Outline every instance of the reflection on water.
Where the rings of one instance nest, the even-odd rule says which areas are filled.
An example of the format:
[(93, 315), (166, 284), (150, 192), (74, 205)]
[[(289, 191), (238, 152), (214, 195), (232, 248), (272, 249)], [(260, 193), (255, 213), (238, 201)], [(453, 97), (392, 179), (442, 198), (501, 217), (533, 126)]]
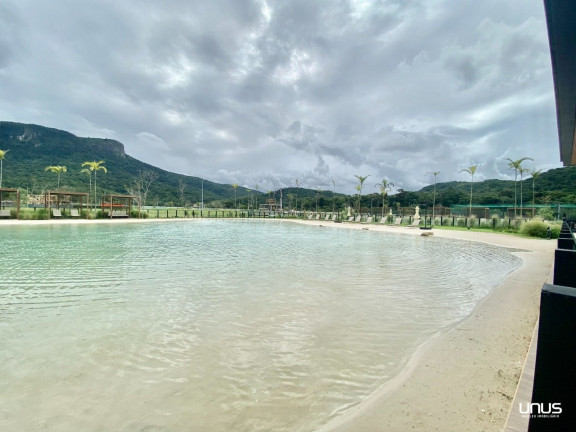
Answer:
[(22, 227), (1, 227), (2, 261), (0, 277), (0, 430), (99, 431), (312, 431), (360, 401), (399, 372), (414, 349), (428, 336), (466, 317), (482, 297), (511, 270), (519, 266), (520, 260), (503, 249), (468, 242), (258, 221), (192, 221), (180, 223)]

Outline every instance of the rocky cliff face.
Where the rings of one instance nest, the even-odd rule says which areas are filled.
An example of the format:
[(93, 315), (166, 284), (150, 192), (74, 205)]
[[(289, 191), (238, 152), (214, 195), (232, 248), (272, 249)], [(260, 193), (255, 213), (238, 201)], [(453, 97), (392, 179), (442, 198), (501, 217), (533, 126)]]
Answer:
[(27, 124), (8, 122), (0, 122), (0, 148), (15, 149), (33, 147), (38, 154), (49, 154), (56, 149), (60, 152), (64, 150), (69, 153), (81, 153), (101, 155), (114, 155), (122, 157), (126, 157), (123, 144), (115, 140), (92, 138), (82, 138), (65, 131), (32, 124)]

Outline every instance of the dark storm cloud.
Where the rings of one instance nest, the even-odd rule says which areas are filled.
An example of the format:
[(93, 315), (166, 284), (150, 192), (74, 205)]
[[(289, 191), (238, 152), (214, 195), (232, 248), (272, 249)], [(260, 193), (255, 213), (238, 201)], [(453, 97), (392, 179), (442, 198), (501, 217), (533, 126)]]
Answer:
[(543, 6), (539, 0), (523, 1), (521, 9), (515, 1), (454, 2), (450, 0), (405, 1), (325, 0), (296, 0), (276, 2), (262, 0), (164, 1), (56, 1), (13, 0), (0, 3), (0, 117), (4, 120), (31, 122), (68, 130), (79, 135), (114, 138), (124, 142), (128, 154), (166, 169), (217, 181), (267, 189), (296, 185), (331, 188), (334, 179), (339, 190), (353, 194), (356, 174), (376, 179), (388, 178), (407, 190), (429, 184), (429, 171), (442, 171), (439, 180), (459, 179), (458, 170), (479, 162), (478, 178), (509, 177), (504, 158), (533, 157), (539, 169), (558, 166), (553, 94)]

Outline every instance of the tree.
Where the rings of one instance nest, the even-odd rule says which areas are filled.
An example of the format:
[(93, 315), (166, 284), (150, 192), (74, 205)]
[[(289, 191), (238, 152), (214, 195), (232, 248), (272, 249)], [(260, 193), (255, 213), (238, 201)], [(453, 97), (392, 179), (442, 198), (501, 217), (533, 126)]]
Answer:
[(533, 162), (533, 159), (528, 157), (524, 157), (522, 158), (517, 160), (513, 160), (509, 158), (506, 159), (509, 161), (508, 166), (509, 168), (514, 170), (515, 172), (514, 196), (515, 201), (514, 202), (515, 218), (517, 215), (517, 178), (518, 172), (522, 169), (521, 165), (523, 161), (528, 160), (532, 160)]
[(472, 206), (473, 186), (473, 181), (474, 175), (478, 166), (479, 165), (473, 165), (466, 169), (460, 170), (460, 174), (462, 172), (466, 172), (470, 174), (471, 175), (470, 192), (469, 217), (473, 216), (472, 215)]
[(61, 173), (63, 173), (67, 172), (67, 167), (65, 166), (49, 166), (45, 168), (45, 171), (49, 171), (57, 174), (57, 188), (61, 187), (60, 186), (60, 177)]
[(149, 170), (140, 170), (137, 177), (134, 182), (131, 188), (127, 188), (128, 192), (132, 195), (139, 197), (141, 206), (145, 206), (151, 184), (159, 177), (157, 173), (153, 171)]
[(90, 162), (86, 162), (82, 163), (82, 167), (88, 167), (89, 171), (93, 173), (94, 175), (94, 207), (96, 210), (97, 200), (97, 171), (101, 170), (105, 173), (107, 173), (107, 171), (106, 167), (102, 165), (105, 161), (98, 161), (100, 162), (92, 161)]
[(237, 209), (237, 197), (236, 193), (237, 193), (238, 184), (233, 184), (231, 185), (234, 190), (234, 194), (235, 198), (234, 203), (234, 208)]
[(179, 181), (178, 190), (178, 195), (180, 199), (180, 203), (182, 207), (186, 207), (185, 196), (186, 183), (180, 177)]
[(384, 217), (385, 197), (388, 191), (389, 191), (394, 187), (394, 183), (391, 182), (386, 179), (383, 179), (381, 183), (375, 185), (379, 188), (379, 189), (382, 196), (382, 218)]
[(520, 175), (520, 214), (521, 218), (523, 214), (523, 174), (531, 172), (529, 168), (524, 168), (520, 167), (519, 171)]
[(88, 174), (89, 178), (89, 193), (92, 193), (92, 176), (91, 171), (87, 168), (83, 168), (81, 171), (81, 173), (85, 173)]
[(2, 187), (2, 183), (3, 165), (3, 161), (5, 157), (6, 153), (10, 150), (0, 150), (0, 187)]
[(358, 202), (358, 214), (360, 214), (361, 206), (360, 208), (361, 202), (362, 187), (364, 182), (369, 176), (370, 175), (363, 177), (364, 176), (355, 175), (359, 182), (359, 185), (355, 188), (359, 191)]
[(528, 169), (528, 173), (530, 173), (532, 180), (532, 198), (533, 216), (535, 216), (535, 211), (534, 213), (535, 207), (535, 182), (542, 172), (542, 170), (537, 170), (534, 168), (532, 169)]

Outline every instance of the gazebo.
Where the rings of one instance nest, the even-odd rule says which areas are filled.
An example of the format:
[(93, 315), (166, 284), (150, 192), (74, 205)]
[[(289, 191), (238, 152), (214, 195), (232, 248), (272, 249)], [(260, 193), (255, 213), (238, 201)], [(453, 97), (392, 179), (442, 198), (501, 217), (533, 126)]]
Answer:
[(102, 211), (108, 210), (108, 218), (121, 217), (130, 217), (131, 214), (133, 201), (137, 201), (138, 217), (140, 217), (140, 197), (131, 195), (115, 195), (111, 194), (103, 197), (101, 203), (101, 207)]
[(69, 209), (72, 210), (74, 205), (74, 200), (78, 204), (80, 208), (88, 208), (89, 198), (89, 194), (85, 193), (65, 191), (45, 191), (44, 204), (46, 211), (47, 209), (48, 218), (50, 218), (50, 208), (54, 205), (56, 209), (60, 209), (61, 204), (68, 205)]
[[(20, 208), (20, 192), (18, 189), (4, 188), (0, 188), (0, 217), (10, 217), (10, 211), (5, 208), (6, 204), (13, 204), (9, 207), (16, 207), (16, 218), (20, 217), (19, 216)], [(7, 201), (9, 200), (3, 200), (3, 195), (9, 195), (14, 193), (16, 197), (14, 200)]]

